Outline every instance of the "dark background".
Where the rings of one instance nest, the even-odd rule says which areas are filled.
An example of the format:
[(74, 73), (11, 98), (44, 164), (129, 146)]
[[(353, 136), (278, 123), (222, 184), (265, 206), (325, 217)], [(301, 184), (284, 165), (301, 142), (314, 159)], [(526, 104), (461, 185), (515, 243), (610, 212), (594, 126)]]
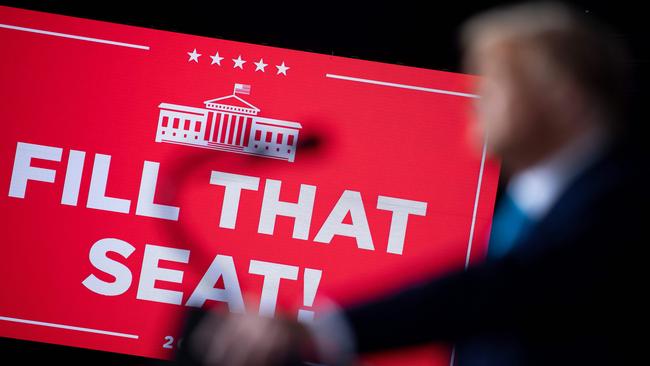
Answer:
[[(410, 0), (388, 1), (358, 1), (350, 0), (310, 1), (276, 0), (254, 1), (221, 0), (201, 1), (112, 1), (108, 2), (90, 1), (10, 1), (0, 0), (0, 4), (79, 17), (198, 35), (355, 58), (449, 71), (459, 71), (457, 39), (458, 26), (471, 15), (496, 5), (514, 3), (510, 1), (418, 1)], [(566, 1), (578, 9), (613, 27), (619, 36), (633, 47), (634, 64), (648, 64), (648, 55), (645, 24), (649, 19), (639, 2), (610, 1), (601, 3), (592, 1)]]
[[(458, 30), (461, 23), (473, 14), (497, 5), (511, 3), (504, 1), (415, 1), (411, 0), (387, 1), (307, 1), (301, 2), (277, 0), (257, 1), (133, 1), (129, 2), (67, 1), (8, 1), (0, 0), (0, 4), (22, 8), (150, 28), (326, 54), (440, 70), (460, 72), (458, 41)], [(635, 135), (641, 143), (645, 142), (647, 107), (642, 104), (648, 99), (644, 88), (648, 80), (648, 42), (645, 26), (649, 19), (640, 2), (622, 2), (566, 1), (589, 16), (597, 19), (613, 28), (618, 37), (627, 43), (631, 51), (631, 65), (635, 72), (634, 83), (629, 93), (633, 108), (630, 120)], [(4, 360), (13, 359), (16, 363), (35, 362), (44, 357), (49, 361), (69, 361), (90, 362), (94, 365), (121, 364), (125, 365), (154, 363), (143, 358), (75, 348), (0, 338), (0, 352)]]

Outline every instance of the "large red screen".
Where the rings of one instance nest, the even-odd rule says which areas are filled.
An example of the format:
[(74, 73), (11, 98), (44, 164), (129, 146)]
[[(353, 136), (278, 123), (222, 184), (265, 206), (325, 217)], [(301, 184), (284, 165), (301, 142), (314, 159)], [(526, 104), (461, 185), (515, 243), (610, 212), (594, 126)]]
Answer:
[[(482, 259), (492, 214), (499, 166), (485, 157), (485, 149), (468, 144), (469, 109), (477, 96), (472, 93), (473, 76), (310, 53), (161, 31), (5, 7), (0, 7), (0, 41), (3, 55), (0, 70), (2, 128), (0, 132), (0, 223), (3, 233), (0, 272), (0, 336), (39, 341), (158, 358), (169, 358), (177, 345), (178, 319), (187, 307), (222, 305), (233, 311), (274, 315), (281, 311), (304, 321), (318, 315), (314, 305), (322, 295), (343, 303), (371, 297), (422, 276), (437, 276)], [(449, 364), (449, 350), (437, 347), (424, 364)]]

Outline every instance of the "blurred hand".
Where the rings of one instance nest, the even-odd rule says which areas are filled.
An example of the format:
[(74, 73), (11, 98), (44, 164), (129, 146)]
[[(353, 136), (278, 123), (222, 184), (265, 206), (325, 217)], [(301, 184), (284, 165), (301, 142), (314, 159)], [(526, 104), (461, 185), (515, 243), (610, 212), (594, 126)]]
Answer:
[(305, 326), (295, 320), (284, 318), (270, 318), (253, 315), (227, 314), (211, 312), (193, 332), (187, 345), (197, 360), (200, 360), (203, 365), (216, 366), (272, 366), (301, 365), (305, 362), (318, 362), (314, 341)]

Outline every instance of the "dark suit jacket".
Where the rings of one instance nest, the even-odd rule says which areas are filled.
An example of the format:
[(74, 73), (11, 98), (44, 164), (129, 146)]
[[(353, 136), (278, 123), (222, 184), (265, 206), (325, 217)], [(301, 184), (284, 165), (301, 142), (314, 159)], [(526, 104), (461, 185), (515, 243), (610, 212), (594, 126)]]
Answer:
[(641, 274), (644, 268), (647, 222), (644, 215), (648, 208), (648, 189), (643, 174), (650, 166), (638, 157), (640, 152), (622, 143), (617, 143), (572, 182), (547, 215), (521, 240), (513, 251), (501, 260), (485, 263), (440, 279), (419, 283), (390, 296), (347, 308), (344, 313), (354, 330), (359, 352), (368, 352), (435, 341), (456, 344), (456, 365), (620, 365), (633, 358), (638, 350), (631, 341), (645, 333), (640, 320), (645, 317), (641, 303), (647, 287), (642, 285)]

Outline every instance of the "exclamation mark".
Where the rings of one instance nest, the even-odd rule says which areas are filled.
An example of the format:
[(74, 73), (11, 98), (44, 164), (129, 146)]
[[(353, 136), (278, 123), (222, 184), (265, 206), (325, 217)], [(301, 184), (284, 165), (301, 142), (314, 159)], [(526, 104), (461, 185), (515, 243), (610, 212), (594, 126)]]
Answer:
[[(323, 271), (309, 268), (305, 268), (304, 273), (304, 285), (303, 302), (305, 307), (312, 308), (316, 294), (322, 276), (322, 272)], [(305, 322), (311, 322), (314, 318), (314, 311), (305, 309), (299, 309), (298, 314), (298, 321)]]

